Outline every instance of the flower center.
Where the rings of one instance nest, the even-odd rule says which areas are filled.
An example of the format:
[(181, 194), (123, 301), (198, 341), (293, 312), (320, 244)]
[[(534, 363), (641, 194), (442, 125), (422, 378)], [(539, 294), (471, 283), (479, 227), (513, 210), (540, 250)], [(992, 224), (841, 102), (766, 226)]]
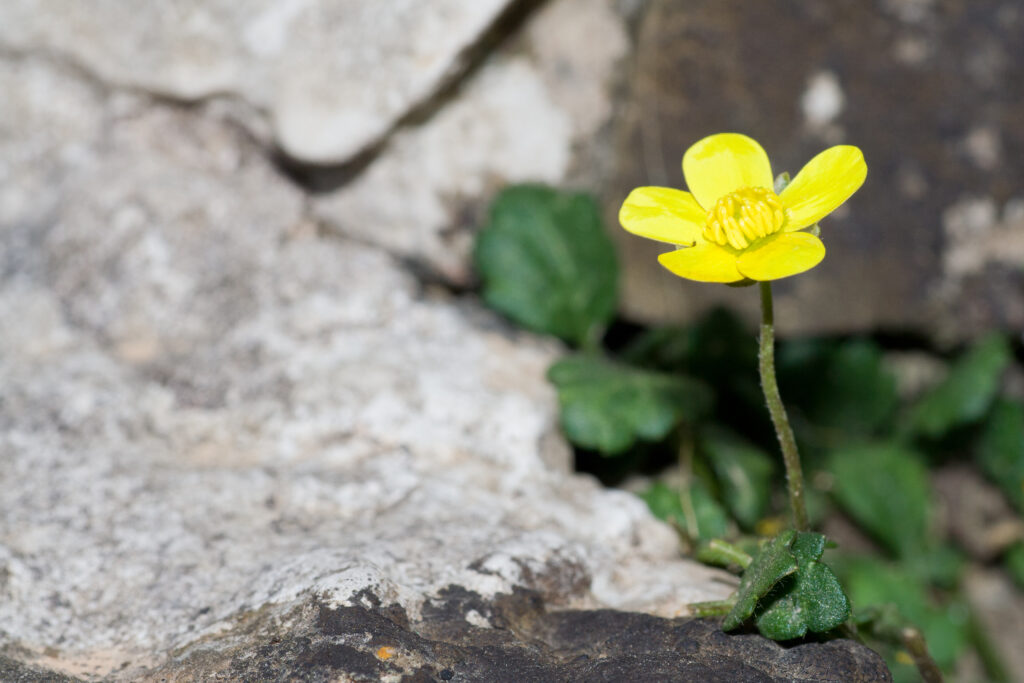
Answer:
[(720, 198), (712, 210), (708, 212), (703, 234), (705, 239), (723, 246), (730, 246), (739, 250), (746, 249), (752, 242), (781, 230), (786, 221), (786, 210), (776, 194), (770, 190), (758, 187), (744, 187)]

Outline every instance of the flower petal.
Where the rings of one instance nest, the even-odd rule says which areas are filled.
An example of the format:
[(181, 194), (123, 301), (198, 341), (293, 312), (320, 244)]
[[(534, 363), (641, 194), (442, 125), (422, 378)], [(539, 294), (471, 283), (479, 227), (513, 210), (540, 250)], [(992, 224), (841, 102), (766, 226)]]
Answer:
[(757, 281), (767, 281), (788, 277), (809, 270), (822, 261), (825, 255), (825, 247), (821, 240), (811, 234), (802, 232), (792, 233), (781, 232), (744, 251), (737, 260), (737, 268), (744, 276)]
[(703, 240), (702, 233), (706, 218), (706, 214), (690, 193), (672, 188), (654, 187), (641, 187), (633, 190), (622, 205), (619, 215), (619, 221), (627, 231), (646, 238), (675, 244), (690, 245)]
[(710, 211), (719, 198), (742, 187), (761, 187), (772, 189), (774, 183), (768, 156), (762, 147), (752, 138), (737, 133), (723, 133), (707, 137), (697, 142), (688, 149), (683, 158), (683, 172), (688, 187), (702, 207)]
[(779, 196), (788, 211), (788, 220), (785, 231), (795, 231), (814, 224), (845, 202), (865, 182), (867, 167), (860, 149), (854, 146), (842, 145), (832, 147), (820, 153), (807, 163)]
[(727, 283), (734, 282), (744, 279), (736, 267), (736, 254), (712, 242), (704, 242), (696, 245), (660, 255), (658, 260), (666, 268), (679, 277), (697, 281)]

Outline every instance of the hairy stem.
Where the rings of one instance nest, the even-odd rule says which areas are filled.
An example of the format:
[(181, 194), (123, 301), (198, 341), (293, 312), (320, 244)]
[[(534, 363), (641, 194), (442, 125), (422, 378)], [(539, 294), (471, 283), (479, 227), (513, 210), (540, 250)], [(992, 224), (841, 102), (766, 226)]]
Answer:
[(788, 490), (794, 525), (798, 531), (806, 531), (809, 527), (805, 502), (804, 483), (797, 445), (779, 391), (775, 371), (774, 344), (774, 318), (771, 286), (769, 282), (760, 282), (762, 318), (759, 352), (759, 366), (761, 383), (766, 402), (780, 445), (786, 470)]

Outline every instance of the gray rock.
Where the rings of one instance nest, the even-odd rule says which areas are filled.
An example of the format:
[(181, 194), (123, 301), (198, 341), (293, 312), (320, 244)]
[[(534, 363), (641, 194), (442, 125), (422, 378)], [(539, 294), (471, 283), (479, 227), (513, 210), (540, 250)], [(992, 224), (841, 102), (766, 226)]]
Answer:
[[(882, 682), (892, 680), (880, 656), (850, 641), (811, 643), (788, 648), (752, 635), (725, 635), (713, 620), (668, 619), (613, 611), (547, 611), (538, 596), (520, 591), (490, 603), (463, 589), (444, 590), (424, 611), (424, 619), (411, 624), (403, 610), (365, 593), (365, 605), (333, 608), (314, 600), (282, 618), (265, 614), (254, 615), (243, 636), (227, 633), (180, 654), (173, 664), (147, 674), (145, 681), (207, 680), (214, 678), (271, 681), (332, 681), (340, 675), (350, 681), (484, 681), (498, 683), (665, 681), (697, 682), (802, 681)], [(482, 612), (494, 626), (480, 624)]]
[[(724, 596), (731, 588), (715, 571), (678, 559), (675, 534), (651, 518), (639, 499), (566, 474), (568, 451), (556, 432), (554, 396), (543, 375), (557, 349), (528, 337), (513, 337), (477, 306), (428, 296), (380, 249), (319, 236), (298, 192), (279, 177), (240, 131), (212, 116), (131, 102), (99, 113), (117, 124), (90, 145), (96, 156), (70, 172), (44, 221), (26, 225), (17, 214), (4, 217), (3, 250), (16, 255), (0, 284), (0, 382), (4, 387), (0, 426), (0, 560), (4, 568), (0, 614), (6, 645), (19, 661), (71, 675), (132, 679), (146, 667), (161, 666), (172, 652), (242, 626), (253, 611), (299, 607), (316, 596), (334, 606), (355, 604), (366, 589), (418, 620), (438, 592), (455, 585), (488, 599), (525, 587), (558, 605), (629, 607), (674, 616), (695, 600)], [(57, 145), (37, 162), (57, 164), (64, 146)]]
[(379, 140), (401, 117), (429, 98), (458, 72), (466, 55), (510, 3), (506, 0), (430, 0), (391, 0), (384, 2), (301, 0), (262, 0), (243, 4), (228, 2), (131, 3), (124, 0), (105, 0), (84, 5), (73, 0), (13, 0), (0, 5), (0, 48), (21, 53), (50, 54), (77, 64), (106, 82), (189, 100), (230, 93), (267, 112), (273, 121), (277, 140), (287, 153), (308, 163), (342, 162)]
[(592, 170), (575, 168), (595, 152), (589, 149), (597, 132), (612, 117), (612, 76), (629, 49), (625, 21), (610, 0), (556, 0), (529, 18), (521, 34), (464, 84), (462, 90), (434, 116), (395, 135), (360, 175), (337, 190), (320, 195), (313, 204), (315, 213), (333, 231), (384, 247), (390, 252), (423, 264), (435, 277), (464, 287), (472, 282), (469, 259), (474, 233), (481, 223), (489, 197), (504, 184), (531, 181), (559, 184)]
[[(818, 151), (843, 141), (863, 148), (869, 169), (867, 182), (842, 211), (822, 221), (823, 237), (830, 252), (823, 264), (805, 275), (778, 283), (777, 321), (785, 330), (802, 333), (847, 332), (876, 329), (923, 330), (947, 340), (961, 340), (993, 327), (1024, 329), (1024, 230), (1020, 210), (1024, 180), (1024, 134), (1014, 122), (1024, 120), (1024, 58), (1024, 19), (1018, 3), (1001, 0), (972, 1), (969, 12), (946, 3), (848, 0), (826, 4), (802, 0), (755, 6), (738, 0), (680, 3), (652, 0), (638, 27), (635, 58), (626, 80), (630, 93), (618, 119), (620, 178), (606, 193), (610, 224), (631, 187), (648, 184), (683, 187), (680, 160), (688, 146), (705, 135), (730, 129), (750, 134), (764, 144), (776, 170), (795, 172)], [(756, 316), (757, 296), (745, 290), (682, 282), (659, 267), (654, 259), (664, 248), (614, 229), (625, 258), (625, 313), (643, 321), (687, 319), (715, 303), (728, 303)]]
[[(45, 62), (28, 58), (0, 60), (0, 89), (4, 94), (4, 105), (0, 110), (0, 230), (7, 234), (8, 248), (13, 239), (10, 233), (15, 230), (22, 230), (19, 240), (29, 240), (28, 229), (51, 221), (67, 177), (91, 160), (106, 118), (102, 102), (103, 91), (77, 77), (67, 68), (55, 68)], [(6, 250), (0, 256), (4, 271), (14, 268), (12, 252)]]

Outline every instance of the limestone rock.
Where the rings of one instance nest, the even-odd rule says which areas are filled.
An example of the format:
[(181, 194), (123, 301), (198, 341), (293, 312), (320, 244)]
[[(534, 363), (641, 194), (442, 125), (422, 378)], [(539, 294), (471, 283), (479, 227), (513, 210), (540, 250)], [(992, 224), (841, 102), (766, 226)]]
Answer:
[(625, 21), (609, 0), (555, 0), (532, 17), (515, 43), (494, 57), (464, 85), (460, 93), (431, 119), (397, 133), (363, 173), (337, 190), (320, 195), (313, 204), (316, 214), (333, 231), (381, 246), (402, 257), (416, 261), (446, 281), (465, 286), (472, 281), (469, 259), (473, 236), (484, 216), (484, 207), (494, 191), (504, 184), (531, 181), (559, 184), (576, 173), (573, 160), (594, 152), (578, 148), (590, 146), (597, 131), (606, 124), (612, 113), (611, 86), (615, 69), (628, 51)]
[[(674, 616), (693, 600), (724, 596), (730, 589), (717, 572), (678, 559), (674, 532), (652, 519), (639, 499), (566, 474), (568, 452), (556, 432), (554, 396), (543, 375), (557, 349), (525, 336), (514, 337), (473, 304), (423, 295), (415, 281), (381, 250), (318, 235), (297, 189), (283, 181), (239, 130), (209, 115), (134, 102), (96, 113), (116, 126), (88, 144), (94, 156), (69, 172), (47, 214), (28, 224), (19, 211), (3, 215), (2, 249), (13, 256), (0, 284), (0, 382), (5, 387), (0, 422), (0, 561), (4, 568), (0, 612), (5, 644), (25, 665), (81, 677), (109, 675), (127, 680), (166, 662), (171, 651), (241, 626), (253, 611), (295, 608), (316, 597), (337, 606), (352, 604), (366, 590), (420, 620), (431, 599), (452, 585), (487, 598), (532, 589), (553, 605), (632, 607)], [(57, 166), (69, 144), (53, 144), (36, 161)]]
[[(1014, 331), (1024, 327), (1024, 258), (1021, 215), (1024, 179), (1024, 133), (1014, 122), (1024, 120), (1024, 65), (1019, 48), (1024, 42), (1024, 16), (1018, 3), (999, 0), (959, 3), (844, 0), (830, 3), (796, 0), (760, 6), (738, 0), (681, 3), (653, 0), (639, 24), (627, 102), (618, 118), (620, 171), (618, 183), (606, 193), (610, 224), (629, 188), (648, 184), (684, 187), (679, 161), (689, 145), (707, 134), (729, 130), (748, 133), (764, 144), (776, 171), (795, 172), (815, 154), (831, 144), (850, 143), (863, 148), (869, 169), (867, 182), (844, 209), (821, 223), (828, 254), (823, 264), (805, 275), (778, 283), (777, 322), (789, 332), (810, 333), (921, 329), (951, 340), (961, 340), (995, 326)], [(626, 314), (645, 321), (688, 318), (716, 302), (744, 308), (754, 317), (758, 299), (748, 291), (683, 282), (659, 268), (654, 259), (663, 248), (613, 228), (627, 263), (624, 277)]]
[[(91, 75), (99, 87), (127, 88), (233, 109), (234, 119), (261, 141), (281, 146), (299, 175), (334, 178), (340, 164), (345, 184), (315, 198), (314, 215), (330, 229), (417, 262), (433, 276), (462, 287), (472, 283), (468, 252), (492, 193), (505, 183), (536, 181), (556, 184), (601, 176), (596, 169), (612, 165), (605, 145), (594, 145), (612, 115), (614, 77), (629, 48), (626, 19), (631, 12), (612, 0), (558, 0), (548, 3), (484, 0), (468, 3), (451, 0), (324, 3), (320, 0), (262, 0), (255, 4), (195, 3), (130, 7), (122, 0), (105, 0), (86, 9), (64, 0), (16, 1), (0, 6), (0, 49), (24, 57), (60, 62)], [(477, 52), (495, 41), (490, 32), (498, 25), (512, 30), (521, 16), (529, 17), (522, 28), (508, 36), (497, 54), (485, 59)]]
[(368, 3), (361, 0), (262, 0), (246, 3), (200, 1), (137, 4), (123, 0), (104, 0), (84, 5), (73, 0), (11, 0), (0, 5), (0, 48), (21, 53), (59, 55), (92, 73), (105, 82), (189, 100), (230, 93), (267, 112), (273, 119), (277, 140), (287, 153), (308, 163), (342, 162), (379, 140), (401, 117), (426, 100), (458, 72), (467, 53), (510, 4), (509, 0), (392, 0)]
[[(37, 60), (23, 58), (0, 60), (0, 89), (4, 94), (4, 103), (0, 111), (0, 231), (23, 230), (22, 238), (28, 239), (25, 226), (35, 226), (50, 219), (67, 178), (91, 159), (106, 118), (100, 89), (77, 78), (67, 69), (57, 68)], [(13, 252), (0, 253), (0, 264), (10, 260)], [(19, 239), (7, 235), (8, 245)]]

